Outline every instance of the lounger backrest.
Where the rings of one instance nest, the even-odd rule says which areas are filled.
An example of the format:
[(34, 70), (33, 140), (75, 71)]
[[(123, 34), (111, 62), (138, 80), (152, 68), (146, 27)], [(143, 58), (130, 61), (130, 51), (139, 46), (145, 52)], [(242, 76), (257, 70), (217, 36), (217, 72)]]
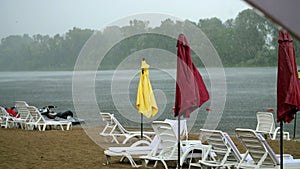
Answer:
[[(167, 159), (173, 158), (177, 157), (178, 151), (178, 141), (177, 137), (176, 132), (173, 127), (171, 123), (159, 121), (153, 121), (152, 126), (156, 134), (159, 138), (159, 144), (160, 144), (162, 149), (159, 155)], [(182, 147), (181, 150), (183, 150)]]
[(112, 119), (117, 126), (117, 127), (121, 133), (126, 134), (130, 133), (121, 125), (121, 123), (113, 116), (115, 115), (112, 115)]
[[(113, 117), (113, 114), (105, 112), (101, 112), (99, 113), (101, 117), (103, 122), (105, 122), (105, 126), (102, 132), (100, 133), (104, 133), (115, 132), (112, 130), (115, 130), (116, 126), (116, 125), (112, 117)], [(108, 128), (110, 128), (110, 131), (107, 131)]]
[[(181, 119), (180, 122), (180, 134), (181, 132), (180, 137), (181, 139), (185, 139), (188, 140), (188, 133), (187, 124), (185, 119)], [(175, 132), (176, 130), (177, 132), (176, 131), (176, 136), (178, 135), (178, 119), (174, 120), (170, 119), (165, 119), (164, 122), (168, 122), (168, 123), (172, 124), (172, 126)]]
[(100, 112), (100, 114), (104, 122), (106, 122), (106, 124), (110, 126), (114, 126), (115, 124), (113, 119), (112, 118), (113, 114), (108, 113), (104, 112)]
[[(34, 110), (34, 112), (37, 116), (38, 114), (39, 120), (38, 122), (42, 124), (47, 123), (47, 121), (45, 118), (38, 109), (34, 106), (28, 106), (30, 107), (33, 112)], [(48, 118), (48, 121), (53, 121), (51, 120), (53, 119), (49, 120)]]
[(228, 158), (230, 161), (240, 161), (242, 158), (242, 156), (238, 149), (228, 134), (223, 132), (223, 135), (225, 139), (225, 141), (227, 144), (231, 149), (232, 153), (231, 152)]
[(20, 119), (24, 119), (24, 120), (29, 118), (29, 114), (30, 116), (28, 109), (27, 110), (28, 104), (26, 102), (22, 101), (16, 101), (15, 104), (18, 114)]
[(275, 154), (261, 134), (257, 133), (253, 130), (249, 129), (236, 129), (236, 133), (238, 138), (246, 149), (249, 154), (252, 158), (255, 165), (260, 166), (266, 166), (273, 167), (279, 164), (279, 162)]
[(36, 123), (40, 122), (44, 122), (42, 121), (41, 120), (42, 116), (39, 112), (37, 108), (33, 106), (28, 106), (27, 108), (31, 116), (32, 123), (33, 122), (38, 122)]
[(278, 161), (278, 157), (277, 159), (275, 152), (273, 150), (262, 135), (258, 133), (257, 132), (257, 137), (261, 142), (264, 146), (268, 153), (268, 156), (271, 158), (272, 162), (271, 164), (274, 165), (272, 164), (276, 165), (278, 165), (281, 163)]
[[(175, 131), (177, 131), (177, 125), (178, 121), (177, 120), (165, 119), (164, 122), (166, 122), (170, 123)], [(154, 147), (159, 144), (159, 139), (158, 135), (155, 135), (153, 139), (152, 140), (152, 141), (149, 146), (152, 147)], [(182, 134), (184, 130), (185, 129), (182, 129)], [(184, 126), (184, 123), (183, 124)]]
[[(108, 113), (104, 113), (102, 112), (100, 113), (102, 117), (107, 123), (107, 125), (114, 128), (113, 131), (114, 129), (113, 133), (118, 133), (127, 134), (130, 132), (128, 131), (127, 131), (117, 119), (118, 118), (115, 118), (114, 114)], [(116, 126), (116, 127), (113, 126), (117, 125)]]
[(271, 133), (275, 131), (275, 124), (273, 116), (274, 115), (270, 112), (257, 112), (257, 124), (256, 131)]
[(225, 164), (227, 162), (239, 162), (240, 158), (241, 158), (240, 155), (236, 155), (234, 151), (232, 150), (231, 146), (233, 146), (229, 141), (230, 137), (228, 136), (229, 138), (227, 138), (226, 134), (219, 130), (212, 130), (204, 129), (200, 129), (200, 136), (202, 141), (207, 141), (208, 144), (212, 146), (212, 151), (216, 154), (217, 158), (216, 158), (221, 164)]

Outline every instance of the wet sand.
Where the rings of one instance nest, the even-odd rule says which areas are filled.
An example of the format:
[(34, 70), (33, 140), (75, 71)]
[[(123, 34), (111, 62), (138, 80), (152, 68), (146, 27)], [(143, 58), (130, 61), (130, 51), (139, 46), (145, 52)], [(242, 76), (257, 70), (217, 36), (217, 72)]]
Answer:
[[(132, 168), (129, 162), (120, 163), (118, 158), (112, 158), (112, 164), (106, 165), (106, 158), (103, 152), (105, 150), (93, 142), (86, 134), (82, 128), (78, 127), (73, 127), (73, 129), (69, 131), (53, 130), (48, 130), (43, 132), (39, 131), (29, 131), (18, 129), (8, 129), (0, 128), (0, 144), (1, 142), (0, 151), (0, 168), (5, 169), (14, 168), (25, 169), (32, 168), (30, 169), (51, 168), (60, 169), (71, 168), (80, 169), (84, 168), (95, 169), (121, 168), (126, 169)], [(300, 158), (300, 141), (290, 140), (292, 141), (284, 141), (284, 153), (292, 154), (296, 158)], [(273, 141), (268, 141), (275, 153), (279, 153), (279, 140)], [(234, 141), (242, 153), (244, 150), (243, 148), (233, 136)], [(195, 134), (190, 134), (190, 139), (197, 139), (199, 135)], [(158, 168), (163, 168), (162, 164), (159, 164)], [(173, 164), (169, 164), (171, 165), (176, 166)]]

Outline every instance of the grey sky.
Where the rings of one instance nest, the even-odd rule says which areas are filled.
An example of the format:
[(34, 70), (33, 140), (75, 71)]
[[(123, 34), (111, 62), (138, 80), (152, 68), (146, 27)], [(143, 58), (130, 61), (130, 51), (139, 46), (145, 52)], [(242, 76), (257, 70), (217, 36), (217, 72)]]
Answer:
[(195, 22), (202, 18), (219, 17), (223, 22), (230, 18), (235, 18), (239, 12), (247, 8), (251, 7), (242, 0), (166, 0), (81, 0), (0, 0), (0, 22), (1, 26), (0, 33), (0, 38), (6, 37), (13, 34), (27, 34), (31, 35), (38, 34), (47, 35), (63, 34), (74, 27), (100, 30), (107, 26), (113, 22), (122, 18), (133, 15), (147, 13), (158, 13), (170, 15), (182, 19), (188, 19)]

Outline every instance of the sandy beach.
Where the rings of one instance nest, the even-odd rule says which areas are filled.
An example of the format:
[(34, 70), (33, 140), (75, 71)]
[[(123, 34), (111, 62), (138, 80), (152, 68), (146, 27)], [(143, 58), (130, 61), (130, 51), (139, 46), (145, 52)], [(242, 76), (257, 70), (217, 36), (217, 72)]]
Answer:
[[(120, 163), (118, 158), (112, 158), (112, 164), (106, 165), (106, 158), (103, 153), (104, 149), (97, 145), (89, 138), (81, 127), (74, 126), (72, 130), (68, 131), (54, 130), (47, 130), (43, 132), (39, 131), (29, 131), (18, 129), (10, 129), (0, 128), (0, 144), (1, 142), (0, 151), (0, 168), (6, 169), (13, 168), (25, 169), (32, 168), (30, 169), (41, 168), (53, 168), (57, 169), (70, 168), (83, 169), (81, 168), (97, 169), (101, 168), (105, 169), (112, 168), (132, 168), (130, 164), (126, 161), (124, 163)], [(299, 140), (284, 141), (284, 153), (292, 154), (294, 158), (300, 158), (300, 144)], [(275, 152), (275, 153), (279, 153), (279, 140), (273, 141), (267, 140)], [(239, 143), (233, 135), (233, 140), (241, 151), (241, 152), (245, 151)], [(189, 135), (189, 139), (197, 139), (198, 135), (195, 133)], [(163, 168), (162, 164), (159, 164), (158, 168)]]

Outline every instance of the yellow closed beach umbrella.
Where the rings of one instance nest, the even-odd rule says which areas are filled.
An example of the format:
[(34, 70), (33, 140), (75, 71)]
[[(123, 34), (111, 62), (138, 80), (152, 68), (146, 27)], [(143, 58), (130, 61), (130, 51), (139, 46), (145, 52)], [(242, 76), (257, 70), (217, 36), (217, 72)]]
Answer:
[(151, 83), (149, 77), (149, 73), (148, 68), (149, 70), (149, 66), (146, 62), (144, 58), (142, 61), (141, 68), (142, 70), (140, 74), (140, 79), (138, 87), (137, 96), (136, 107), (137, 109), (140, 113), (148, 118), (155, 116), (155, 115), (158, 111), (158, 109), (154, 95), (152, 89)]

